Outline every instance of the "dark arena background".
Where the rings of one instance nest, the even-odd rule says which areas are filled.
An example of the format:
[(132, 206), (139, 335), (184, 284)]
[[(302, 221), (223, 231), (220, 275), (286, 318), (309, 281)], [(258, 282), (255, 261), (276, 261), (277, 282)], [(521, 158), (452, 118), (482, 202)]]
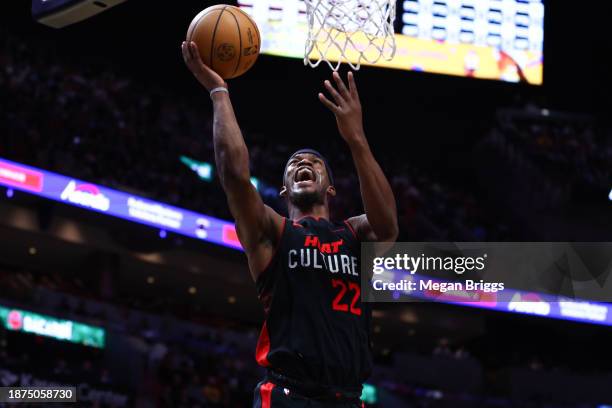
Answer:
[[(77, 24), (56, 30), (33, 20), (29, 1), (3, 1), (0, 27), (0, 386), (68, 385), (77, 387), (79, 401), (65, 406), (102, 407), (249, 407), (264, 370), (255, 364), (255, 347), (264, 316), (243, 252), (239, 250), (227, 203), (216, 174), (212, 141), (212, 104), (183, 63), (180, 46), (192, 17), (215, 2), (186, 0), (173, 2), (130, 0)], [(546, 1), (545, 5), (543, 85), (517, 83), (366, 66), (356, 73), (369, 143), (389, 179), (397, 199), (401, 241), (612, 241), (612, 160), (610, 22), (603, 1)], [(572, 318), (531, 308), (479, 308), (431, 302), (374, 305), (372, 332), (375, 368), (361, 396), (367, 407), (612, 407), (612, 307), (604, 303)], [(326, 65), (312, 70), (299, 59), (261, 55), (251, 71), (229, 82), (230, 93), (250, 154), (252, 175), (265, 202), (284, 213), (278, 194), (285, 162), (291, 152), (306, 145), (322, 151), (331, 161), (339, 194), (332, 207), (332, 217), (340, 219), (362, 212), (358, 182), (348, 149), (338, 134), (334, 118), (316, 99), (331, 71)], [(125, 214), (105, 214), (111, 202), (129, 197)]]

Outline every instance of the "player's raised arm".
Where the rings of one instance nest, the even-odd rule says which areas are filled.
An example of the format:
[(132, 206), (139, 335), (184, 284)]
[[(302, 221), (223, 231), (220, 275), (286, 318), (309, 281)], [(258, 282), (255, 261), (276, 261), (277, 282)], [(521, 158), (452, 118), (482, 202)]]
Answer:
[(344, 83), (337, 72), (333, 72), (333, 77), (337, 86), (337, 90), (329, 81), (325, 81), (325, 87), (335, 102), (330, 101), (324, 94), (319, 93), (319, 100), (335, 114), (339, 132), (348, 145), (352, 155), (358, 174), (365, 214), (348, 220), (361, 238), (368, 241), (394, 242), (398, 234), (397, 211), (394, 195), (387, 179), (372, 153), (364, 133), (362, 115), (362, 110), (356, 85), (352, 72), (348, 72), (348, 88)]
[(265, 206), (259, 194), (250, 181), (249, 154), (235, 116), (225, 81), (216, 73), (202, 63), (195, 43), (183, 42), (182, 47), (183, 57), (186, 64), (196, 78), (211, 94), (214, 110), (213, 138), (216, 166), (224, 190), (227, 196), (230, 209), (235, 219), (239, 239), (248, 256), (250, 269), (255, 280), (272, 256), (282, 223), (282, 217), (269, 207)]

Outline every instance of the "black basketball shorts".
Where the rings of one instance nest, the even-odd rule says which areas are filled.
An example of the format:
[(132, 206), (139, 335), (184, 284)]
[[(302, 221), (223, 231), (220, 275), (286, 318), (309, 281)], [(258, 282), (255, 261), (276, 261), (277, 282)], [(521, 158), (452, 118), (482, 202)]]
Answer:
[(360, 402), (349, 402), (321, 401), (308, 398), (300, 395), (287, 388), (276, 385), (268, 380), (264, 380), (258, 384), (255, 390), (253, 408), (365, 408), (364, 404)]

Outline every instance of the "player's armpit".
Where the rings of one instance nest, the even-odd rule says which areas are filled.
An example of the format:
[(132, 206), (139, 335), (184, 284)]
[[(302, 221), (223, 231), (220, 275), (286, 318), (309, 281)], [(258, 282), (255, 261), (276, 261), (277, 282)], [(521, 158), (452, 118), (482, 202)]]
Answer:
[(280, 238), (283, 219), (276, 211), (265, 205), (258, 192), (250, 182), (242, 182), (234, 181), (225, 188), (230, 209), (235, 220), (238, 237), (247, 255), (252, 276), (255, 281), (258, 275), (268, 264), (274, 254), (277, 242)]
[(361, 215), (352, 217), (347, 220), (350, 224), (353, 229), (359, 240), (369, 242), (395, 242), (397, 237), (394, 233), (390, 232), (389, 236), (379, 237), (377, 235), (374, 231), (369, 222), (366, 214), (361, 214)]
[(361, 214), (361, 215), (349, 218), (347, 221), (353, 229), (358, 239), (363, 242), (373, 242), (377, 243), (376, 253), (381, 254), (390, 249), (395, 243), (397, 236), (392, 234), (388, 237), (379, 238), (373, 230), (369, 222), (366, 214)]

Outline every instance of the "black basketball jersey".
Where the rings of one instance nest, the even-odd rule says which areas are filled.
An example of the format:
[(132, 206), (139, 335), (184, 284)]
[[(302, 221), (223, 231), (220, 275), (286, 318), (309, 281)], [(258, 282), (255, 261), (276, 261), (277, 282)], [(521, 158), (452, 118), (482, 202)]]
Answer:
[(340, 387), (360, 387), (371, 371), (370, 334), (371, 311), (368, 304), (361, 302), (360, 260), (360, 243), (349, 223), (333, 223), (325, 219), (308, 216), (298, 220), (284, 219), (283, 232), (273, 257), (256, 282), (259, 297), (264, 306), (266, 317), (257, 346), (256, 357), (258, 363), (288, 377), (325, 386)]

